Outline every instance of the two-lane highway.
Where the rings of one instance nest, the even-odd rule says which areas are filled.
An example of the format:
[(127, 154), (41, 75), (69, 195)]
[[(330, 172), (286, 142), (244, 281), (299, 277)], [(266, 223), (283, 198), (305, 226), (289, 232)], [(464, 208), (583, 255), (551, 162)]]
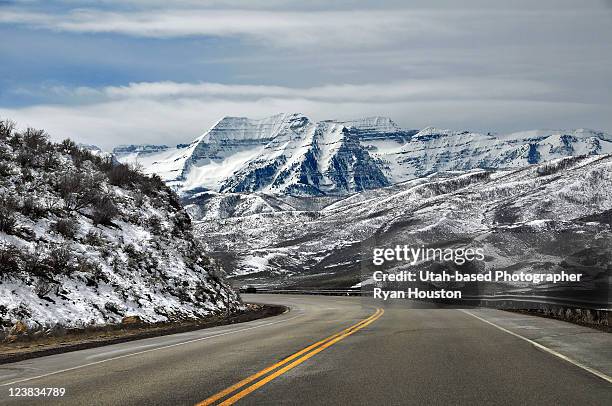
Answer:
[[(46, 357), (0, 366), (0, 404), (132, 405), (257, 404), (470, 404), (551, 404), (612, 405), (612, 385), (605, 381), (461, 311), (384, 307), (353, 297), (263, 295), (245, 295), (245, 300), (288, 305), (292, 311), (276, 317), (240, 324), (136, 341)], [(10, 389), (23, 387), (65, 387), (66, 395), (61, 398), (10, 398)]]

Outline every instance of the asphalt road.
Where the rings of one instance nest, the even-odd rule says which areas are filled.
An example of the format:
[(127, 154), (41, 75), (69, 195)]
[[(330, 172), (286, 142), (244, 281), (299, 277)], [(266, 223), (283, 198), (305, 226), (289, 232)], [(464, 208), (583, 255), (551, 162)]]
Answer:
[[(110, 346), (51, 356), (0, 366), (0, 404), (133, 405), (193, 405), (212, 398), (211, 404), (228, 403), (263, 405), (412, 405), (465, 405), (488, 404), (537, 405), (612, 405), (612, 384), (607, 382), (516, 337), (458, 310), (436, 310), (387, 307), (382, 311), (375, 305), (358, 298), (314, 296), (245, 295), (245, 300), (289, 305), (292, 311), (279, 316), (252, 322), (118, 344)], [(66, 394), (60, 398), (10, 397), (10, 389), (56, 387), (65, 388)], [(270, 371), (259, 372), (271, 366)]]

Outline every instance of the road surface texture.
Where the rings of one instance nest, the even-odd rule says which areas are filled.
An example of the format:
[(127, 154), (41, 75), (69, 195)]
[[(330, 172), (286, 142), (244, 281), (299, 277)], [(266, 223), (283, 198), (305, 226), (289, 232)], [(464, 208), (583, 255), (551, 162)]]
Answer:
[[(288, 305), (292, 310), (282, 315), (251, 322), (118, 344), (24, 361), (0, 366), (0, 404), (145, 405), (241, 404), (248, 405), (471, 405), (482, 404), (535, 405), (612, 405), (612, 384), (605, 380), (517, 336), (460, 310), (409, 309), (402, 307), (389, 307), (379, 310), (380, 305), (351, 297), (265, 295), (244, 295), (247, 301)], [(59, 398), (10, 397), (10, 391), (27, 387), (37, 388), (50, 387), (65, 388), (66, 394)]]

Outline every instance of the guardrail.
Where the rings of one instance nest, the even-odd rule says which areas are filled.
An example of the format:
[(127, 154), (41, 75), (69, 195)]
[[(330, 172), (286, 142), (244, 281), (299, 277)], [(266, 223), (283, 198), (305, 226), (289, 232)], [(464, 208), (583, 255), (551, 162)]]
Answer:
[[(484, 303), (491, 302), (501, 303), (505, 302), (528, 303), (562, 306), (595, 310), (602, 311), (612, 311), (609, 303), (604, 303), (596, 301), (539, 295), (496, 294), (496, 295), (463, 296), (464, 301), (476, 301)], [(363, 292), (360, 288), (354, 289), (266, 289), (258, 288), (255, 293), (278, 294), (290, 294), (340, 296), (364, 296)]]
[(264, 289), (258, 288), (255, 293), (280, 294), (308, 294), (317, 295), (340, 296), (361, 296), (362, 294), (361, 289)]

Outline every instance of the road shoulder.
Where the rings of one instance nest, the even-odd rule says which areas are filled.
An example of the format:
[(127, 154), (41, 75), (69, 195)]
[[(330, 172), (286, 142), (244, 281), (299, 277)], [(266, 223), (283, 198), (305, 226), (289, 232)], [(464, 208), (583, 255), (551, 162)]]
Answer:
[(542, 346), (576, 363), (599, 372), (609, 377), (612, 376), (612, 334), (586, 327), (558, 320), (492, 309), (471, 309), (466, 312), (483, 320)]
[(287, 310), (285, 306), (252, 304), (246, 311), (224, 317), (213, 317), (197, 321), (187, 321), (174, 323), (152, 324), (146, 324), (125, 328), (121, 326), (111, 326), (107, 329), (90, 331), (85, 330), (72, 332), (64, 336), (58, 337), (47, 337), (36, 340), (6, 344), (0, 344), (0, 364), (12, 363), (34, 358), (115, 344), (125, 342), (173, 334), (199, 330), (214, 327), (251, 321), (281, 314)]

